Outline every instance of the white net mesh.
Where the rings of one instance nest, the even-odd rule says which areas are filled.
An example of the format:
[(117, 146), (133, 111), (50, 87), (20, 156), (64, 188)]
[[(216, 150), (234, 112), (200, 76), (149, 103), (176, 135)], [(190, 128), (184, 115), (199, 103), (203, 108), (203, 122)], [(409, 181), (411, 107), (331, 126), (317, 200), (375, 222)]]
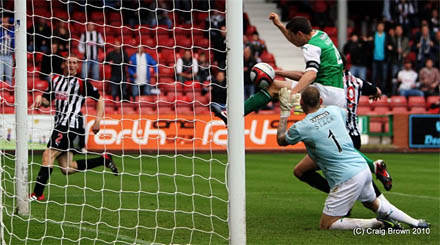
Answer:
[[(88, 165), (104, 153), (111, 155), (119, 170), (118, 177), (100, 164), (95, 168), (78, 171), (74, 174), (64, 175), (58, 170), (66, 171), (63, 156), (53, 160), (53, 172), (44, 188), (44, 200), (31, 202), (29, 218), (16, 215), (14, 164), (15, 137), (13, 43), (6, 43), (5, 35), (10, 31), (13, 42), (14, 2), (1, 0), (2, 32), (0, 43), (11, 49), (1, 55), (1, 67), (10, 67), (1, 71), (1, 97), (0, 132), (2, 179), (1, 183), (2, 193), (4, 240), (7, 244), (116, 243), (120, 244), (173, 243), (224, 243), (229, 240), (228, 225), (228, 191), (226, 185), (227, 156), (223, 153), (226, 149), (226, 128), (211, 114), (211, 105), (224, 107), (221, 96), (211, 96), (211, 90), (225, 90), (225, 83), (221, 83), (225, 68), (225, 18), (224, 1), (165, 1), (155, 0), (111, 1), (67, 0), (47, 1), (39, 0), (27, 1), (28, 53), (28, 107), (52, 84), (54, 92), (57, 77), (66, 73), (66, 57), (76, 56), (80, 59), (77, 76), (97, 89), (104, 100), (104, 111), (99, 134), (92, 133), (99, 109), (99, 101), (86, 92), (87, 98), (77, 122), (79, 130), (68, 128), (68, 132), (78, 134), (69, 150), (75, 152), (75, 160), (85, 159)], [(55, 93), (48, 106), (29, 111), (29, 187), (32, 194), (43, 161), (42, 154), (55, 128), (55, 114), (70, 115), (82, 104), (69, 97), (66, 107), (60, 110), (56, 103), (62, 96)], [(75, 163), (69, 167), (75, 169)]]

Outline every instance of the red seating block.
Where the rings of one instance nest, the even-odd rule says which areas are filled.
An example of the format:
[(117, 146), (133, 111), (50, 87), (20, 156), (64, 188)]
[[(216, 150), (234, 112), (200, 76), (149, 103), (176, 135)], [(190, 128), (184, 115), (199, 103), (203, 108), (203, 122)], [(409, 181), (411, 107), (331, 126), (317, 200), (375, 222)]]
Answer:
[(410, 96), (408, 100), (408, 104), (409, 108), (418, 107), (426, 107), (425, 98), (421, 96)]
[(361, 106), (366, 107), (370, 107), (370, 102), (368, 96), (361, 96), (359, 100), (359, 105), (358, 103), (359, 108)]
[(407, 101), (406, 97), (402, 96), (392, 96), (391, 98), (391, 102), (390, 104), (392, 108), (397, 107), (407, 107)]
[(388, 98), (388, 97), (384, 95), (385, 96), (383, 96), (379, 99), (375, 101), (373, 101), (371, 105), (372, 105), (373, 108), (380, 107), (389, 107)]

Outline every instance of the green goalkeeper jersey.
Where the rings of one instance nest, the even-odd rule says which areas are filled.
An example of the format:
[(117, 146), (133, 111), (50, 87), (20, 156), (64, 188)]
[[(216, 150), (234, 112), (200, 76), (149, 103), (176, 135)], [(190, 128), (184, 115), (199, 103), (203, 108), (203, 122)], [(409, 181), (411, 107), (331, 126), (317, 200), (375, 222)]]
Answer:
[(324, 31), (316, 30), (314, 34), (307, 44), (305, 44), (302, 48), (303, 53), (306, 64), (306, 71), (313, 70), (317, 72), (317, 76), (314, 82), (319, 83), (326, 86), (330, 86), (339, 88), (343, 88), (343, 63), (341, 58), (339, 52), (329, 37)]

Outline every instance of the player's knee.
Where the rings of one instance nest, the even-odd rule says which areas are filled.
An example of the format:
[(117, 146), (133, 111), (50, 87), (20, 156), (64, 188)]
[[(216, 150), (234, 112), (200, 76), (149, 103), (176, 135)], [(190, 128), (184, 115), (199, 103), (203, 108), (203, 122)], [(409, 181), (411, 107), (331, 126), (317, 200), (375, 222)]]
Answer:
[(295, 167), (293, 171), (294, 176), (301, 180), (302, 180), (303, 172), (300, 168), (296, 167)]

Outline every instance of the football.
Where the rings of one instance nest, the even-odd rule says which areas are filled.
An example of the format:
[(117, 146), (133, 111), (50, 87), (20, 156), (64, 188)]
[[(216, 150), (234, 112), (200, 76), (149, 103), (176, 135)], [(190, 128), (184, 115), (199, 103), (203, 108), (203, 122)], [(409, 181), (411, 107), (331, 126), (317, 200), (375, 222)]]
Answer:
[(258, 87), (263, 89), (268, 88), (273, 81), (275, 77), (275, 72), (273, 68), (273, 67), (266, 63), (258, 63), (252, 67), (250, 74), (250, 78), (253, 83)]

